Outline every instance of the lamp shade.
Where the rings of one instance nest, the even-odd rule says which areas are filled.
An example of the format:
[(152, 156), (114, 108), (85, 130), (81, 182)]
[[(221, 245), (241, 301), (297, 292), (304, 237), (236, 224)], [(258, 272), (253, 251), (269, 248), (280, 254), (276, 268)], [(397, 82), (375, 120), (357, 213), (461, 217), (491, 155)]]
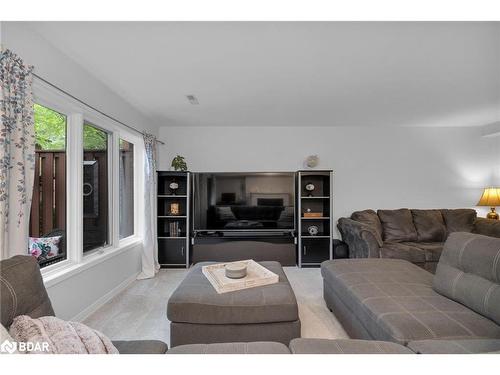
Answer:
[(486, 206), (491, 207), (500, 206), (500, 187), (488, 187), (490, 188), (485, 188), (481, 197), (477, 205), (478, 206)]

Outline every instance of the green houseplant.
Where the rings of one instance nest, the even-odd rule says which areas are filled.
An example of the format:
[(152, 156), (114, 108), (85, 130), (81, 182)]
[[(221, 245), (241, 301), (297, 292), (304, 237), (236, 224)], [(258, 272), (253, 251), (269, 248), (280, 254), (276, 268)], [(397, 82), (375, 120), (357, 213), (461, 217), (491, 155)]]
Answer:
[(184, 157), (179, 155), (178, 155), (172, 160), (171, 167), (176, 171), (187, 171), (187, 164)]

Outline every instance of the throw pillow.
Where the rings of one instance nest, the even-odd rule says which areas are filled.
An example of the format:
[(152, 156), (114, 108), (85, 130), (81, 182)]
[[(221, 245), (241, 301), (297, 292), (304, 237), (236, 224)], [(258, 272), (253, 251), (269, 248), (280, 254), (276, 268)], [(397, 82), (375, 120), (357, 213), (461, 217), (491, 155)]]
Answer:
[(68, 322), (55, 317), (49, 316), (34, 319), (26, 315), (20, 315), (14, 319), (9, 332), (13, 339), (18, 342), (32, 343), (34, 350), (29, 354), (117, 354), (119, 353), (110, 340), (101, 333), (88, 327), (83, 324), (75, 322)]
[(377, 213), (382, 224), (383, 228), (383, 240), (389, 242), (410, 242), (417, 241), (417, 232), (413, 220), (412, 215), (409, 209), (397, 209), (395, 210), (378, 210)]
[(47, 260), (56, 256), (59, 254), (59, 244), (62, 236), (57, 236), (55, 237), (40, 237), (42, 238), (34, 237), (29, 237), (29, 253), (37, 259), (38, 261)]

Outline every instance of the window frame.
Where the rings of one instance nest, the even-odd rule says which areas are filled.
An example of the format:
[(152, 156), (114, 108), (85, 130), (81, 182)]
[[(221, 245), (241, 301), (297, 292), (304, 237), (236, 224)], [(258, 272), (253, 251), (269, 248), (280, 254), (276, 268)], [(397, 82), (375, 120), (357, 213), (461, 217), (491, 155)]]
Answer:
[[(115, 220), (113, 210), (115, 206), (113, 201), (114, 195), (113, 187), (114, 179), (113, 173), (115, 168), (113, 164), (113, 146), (114, 140), (113, 133), (103, 127), (94, 123), (94, 121), (89, 120), (88, 117), (84, 116), (82, 126), (82, 143), (81, 145), (82, 161), (80, 168), (82, 171), (82, 185), (83, 183), (83, 159), (84, 149), (83, 145), (84, 141), (83, 134), (83, 129), (85, 125), (87, 125), (104, 132), (107, 134), (107, 167), (108, 185), (107, 189), (108, 193), (108, 233), (107, 235), (108, 239), (108, 245), (100, 246), (83, 253), (83, 257), (87, 257), (95, 252), (104, 252), (106, 249), (115, 245), (114, 236), (114, 229), (113, 225)], [(83, 250), (83, 203), (82, 205), (82, 252)], [(83, 197), (83, 190), (82, 195)]]
[[(142, 243), (142, 228), (143, 218), (141, 214), (143, 206), (143, 187), (140, 181), (144, 180), (144, 145), (142, 141), (142, 137), (116, 122), (88, 107), (35, 77), (33, 81), (33, 102), (67, 115), (66, 139), (66, 259), (41, 269), (44, 280), (51, 285), (59, 282), (74, 274), (130, 249)], [(83, 253), (83, 126), (85, 122), (108, 133), (108, 165), (109, 245)], [(120, 138), (134, 145), (134, 234), (119, 240), (119, 142)]]
[[(139, 199), (137, 199), (136, 192), (139, 188), (140, 181), (136, 177), (136, 172), (138, 169), (138, 157), (136, 156), (137, 150), (136, 148), (138, 140), (131, 140), (128, 136), (128, 134), (122, 134), (124, 136), (118, 135), (116, 143), (117, 153), (117, 164), (113, 169), (117, 174), (116, 178), (117, 184), (117, 191), (116, 195), (118, 208), (117, 219), (117, 239), (119, 243), (121, 243), (134, 236), (138, 232), (139, 228), (137, 221), (137, 216), (140, 212), (138, 202), (139, 204)], [(120, 150), (119, 145), (120, 140), (122, 140), (132, 144), (134, 148), (133, 155), (133, 171), (134, 207), (134, 223), (133, 234), (124, 238), (120, 239), (119, 226), (119, 217), (120, 213), (119, 196), (120, 192), (119, 179), (119, 154)]]
[[(65, 131), (66, 135), (65, 144), (65, 157), (66, 191), (66, 196), (65, 209), (66, 213), (65, 217), (66, 237), (66, 258), (58, 262), (42, 267), (41, 270), (46, 269), (59, 264), (65, 263), (69, 258), (68, 249), (67, 244), (68, 246), (68, 225), (69, 227), (68, 215), (69, 211), (68, 206), (68, 193), (69, 195), (68, 188), (69, 188), (68, 181), (68, 175), (69, 171), (68, 162), (69, 162), (68, 157), (69, 137), (68, 133), (70, 124), (70, 119), (63, 106), (56, 105), (55, 103), (48, 98), (39, 98), (34, 96), (33, 104), (37, 104), (66, 116), (66, 124)], [(31, 209), (30, 212), (31, 215)]]

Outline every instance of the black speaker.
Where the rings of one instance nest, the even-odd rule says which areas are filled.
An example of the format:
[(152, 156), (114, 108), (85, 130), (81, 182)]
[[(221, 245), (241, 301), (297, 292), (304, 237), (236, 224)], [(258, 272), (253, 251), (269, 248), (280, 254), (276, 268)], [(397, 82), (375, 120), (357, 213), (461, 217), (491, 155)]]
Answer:
[(98, 161), (95, 160), (91, 161), (83, 161), (83, 214), (84, 218), (97, 218), (99, 215), (99, 165)]

